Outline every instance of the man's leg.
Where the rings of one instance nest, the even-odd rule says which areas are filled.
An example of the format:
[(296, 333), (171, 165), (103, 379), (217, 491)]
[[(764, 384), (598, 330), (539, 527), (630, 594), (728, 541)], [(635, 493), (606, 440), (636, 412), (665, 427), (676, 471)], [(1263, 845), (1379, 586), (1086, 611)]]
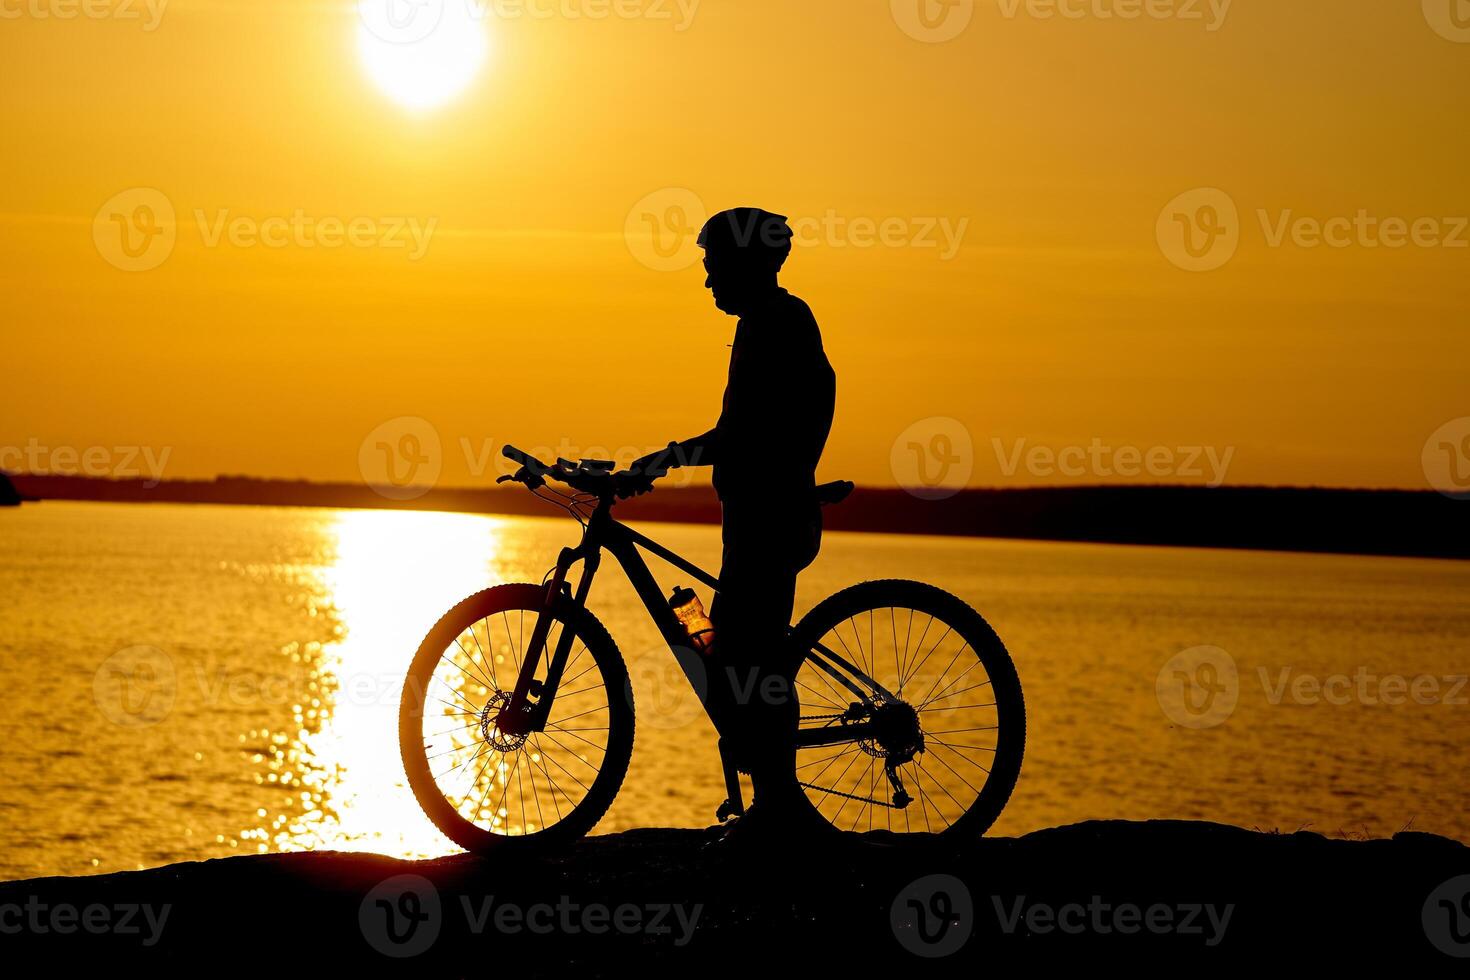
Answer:
[(789, 647), (787, 631), (791, 623), (798, 572), (812, 562), (820, 546), (820, 517), (816, 514), (725, 505), (723, 529), (724, 551), (719, 590), (711, 614), (716, 630), (716, 660), (724, 684), (717, 685), (728, 697), (722, 734), (737, 742), (737, 753), (752, 776), (756, 800), (765, 809), (800, 808), (805, 802), (795, 774), (795, 734), (799, 724), (799, 705), (793, 680), (800, 660)]
[(756, 802), (763, 807), (790, 802), (791, 794), (801, 792), (795, 781), (794, 737), (800, 708), (793, 694), (786, 634), (794, 604), (796, 573), (784, 562), (759, 560), (762, 556), (747, 556), (739, 543), (727, 547), (720, 575), (721, 586), (711, 614), (717, 635), (715, 658), (725, 700), (724, 735), (735, 743), (737, 757), (752, 776)]

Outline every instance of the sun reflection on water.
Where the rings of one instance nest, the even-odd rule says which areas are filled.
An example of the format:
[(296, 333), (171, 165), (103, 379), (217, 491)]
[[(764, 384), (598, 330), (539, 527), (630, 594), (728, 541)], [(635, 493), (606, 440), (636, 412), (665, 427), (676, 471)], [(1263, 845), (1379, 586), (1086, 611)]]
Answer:
[(323, 603), (339, 621), (339, 641), (289, 652), (308, 672), (300, 703), (293, 706), (296, 732), (250, 732), (259, 783), (281, 786), (288, 794), (280, 812), (257, 811), (262, 823), (241, 835), (259, 851), (327, 849), (376, 852), (404, 858), (436, 857), (456, 850), (423, 815), (406, 784), (397, 742), (397, 712), (402, 683), (415, 650), (434, 622), (460, 598), (492, 583), (496, 552), (505, 531), (505, 521), (483, 516), (425, 512), (344, 511), (333, 513), (325, 532), (335, 543), (335, 557), (322, 573)]

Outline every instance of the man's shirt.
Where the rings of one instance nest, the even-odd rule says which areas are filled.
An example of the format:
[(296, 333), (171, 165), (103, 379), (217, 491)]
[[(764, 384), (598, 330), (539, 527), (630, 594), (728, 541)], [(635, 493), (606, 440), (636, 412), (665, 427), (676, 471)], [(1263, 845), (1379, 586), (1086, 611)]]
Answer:
[(815, 484), (815, 471), (832, 425), (835, 403), (835, 375), (824, 352), (818, 326), (807, 304), (780, 288), (739, 321), (734, 339), (721, 416), (716, 426), (717, 442), (712, 481), (722, 501), (754, 504), (758, 499), (764, 508), (780, 508), (790, 502), (792, 509), (811, 507), (811, 492)]

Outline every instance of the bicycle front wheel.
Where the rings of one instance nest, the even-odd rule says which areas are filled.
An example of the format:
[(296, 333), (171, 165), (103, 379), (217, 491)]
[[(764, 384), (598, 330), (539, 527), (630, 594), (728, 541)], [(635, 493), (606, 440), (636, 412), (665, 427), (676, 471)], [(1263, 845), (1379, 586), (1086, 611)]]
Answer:
[[(561, 598), (546, 612), (544, 586), (522, 584), (497, 586), (468, 597), (443, 616), (420, 645), (406, 680), (400, 707), (400, 748), (408, 781), (421, 807), (442, 833), (467, 850), (484, 851), (568, 841), (588, 833), (610, 806), (628, 769), (634, 734), (634, 710), (625, 665), (609, 634), (590, 613)], [(550, 656), (565, 631), (573, 631), (572, 648), (544, 731), (512, 736), (497, 727), (498, 711), (510, 702), (529, 641), (540, 617), (552, 617), (535, 680), (543, 680)]]
[[(1006, 649), (986, 621), (964, 601), (931, 585), (886, 579), (853, 586), (822, 601), (804, 617), (792, 633), (798, 649), (810, 651), (795, 677), (805, 733), (818, 728), (828, 743), (802, 748), (797, 752), (797, 775), (814, 807), (833, 825), (844, 831), (884, 830), (902, 834), (980, 836), (997, 820), (1019, 777), (1025, 737), (1025, 712), (1020, 682)], [(853, 668), (821, 669), (814, 660), (823, 648)], [(842, 738), (846, 726), (861, 734)]]

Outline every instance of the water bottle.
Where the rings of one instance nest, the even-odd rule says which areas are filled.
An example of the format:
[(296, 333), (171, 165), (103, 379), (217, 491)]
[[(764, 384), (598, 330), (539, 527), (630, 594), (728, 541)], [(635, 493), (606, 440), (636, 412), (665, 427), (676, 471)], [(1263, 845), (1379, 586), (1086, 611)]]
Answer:
[(693, 649), (707, 655), (711, 652), (714, 643), (715, 633), (713, 623), (709, 618), (698, 595), (691, 589), (684, 587), (678, 587), (673, 590), (669, 600), (670, 607), (683, 627)]

